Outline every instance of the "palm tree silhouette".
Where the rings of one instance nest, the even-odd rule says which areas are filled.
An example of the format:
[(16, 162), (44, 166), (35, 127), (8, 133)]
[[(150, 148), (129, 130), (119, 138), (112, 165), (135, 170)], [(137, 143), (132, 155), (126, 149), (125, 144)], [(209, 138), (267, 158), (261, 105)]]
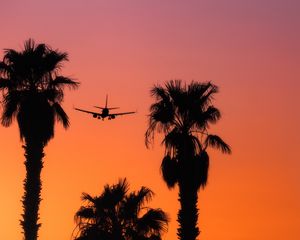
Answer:
[(206, 151), (207, 147), (213, 147), (219, 149), (224, 153), (232, 153), (230, 148), (219, 136), (209, 134), (207, 130), (210, 124), (215, 123), (220, 119), (221, 115), (218, 109), (214, 107), (211, 103), (213, 96), (218, 91), (218, 87), (209, 82), (205, 83), (193, 82), (188, 85), (183, 85), (180, 80), (171, 81), (165, 83), (164, 88), (160, 85), (155, 85), (151, 90), (151, 95), (157, 100), (150, 106), (149, 125), (145, 137), (147, 147), (153, 142), (155, 132), (164, 133), (163, 143), (165, 147), (165, 156), (162, 161), (161, 170), (163, 178), (169, 188), (173, 188), (177, 183), (179, 187), (179, 193), (180, 209), (178, 213), (178, 220), (179, 226), (177, 234), (181, 240), (192, 240), (196, 239), (200, 232), (197, 226), (198, 214), (197, 204), (198, 198), (198, 190), (205, 187), (207, 182), (209, 163), (209, 157)]
[(153, 192), (149, 189), (145, 187), (141, 187), (139, 191), (128, 193), (129, 189), (128, 183), (126, 179), (122, 179), (116, 184), (111, 186), (106, 185), (101, 195), (93, 197), (86, 193), (82, 193), (82, 200), (87, 203), (79, 209), (75, 215), (77, 233), (74, 239), (77, 240), (92, 240), (96, 239), (111, 240), (160, 240), (163, 232), (167, 230), (168, 218), (166, 214), (160, 209), (149, 208), (144, 206), (153, 196)]
[(26, 177), (24, 181), (23, 211), (21, 223), (23, 230), (25, 240), (36, 240), (38, 236), (38, 230), (41, 224), (38, 223), (39, 215), (38, 211), (41, 198), (41, 185), (40, 174), (43, 167), (44, 148), (50, 139), (54, 137), (54, 127), (55, 121), (61, 122), (65, 129), (69, 127), (69, 119), (60, 104), (63, 100), (63, 87), (67, 86), (74, 89), (78, 86), (78, 83), (69, 78), (58, 75), (62, 62), (68, 60), (67, 53), (52, 49), (48, 46), (44, 44), (37, 44), (31, 39), (25, 41), (23, 50), (19, 52), (12, 49), (5, 49), (3, 59), (0, 63), (0, 90), (2, 90), (3, 96), (2, 105), (3, 109), (1, 121), (2, 125), (6, 127), (10, 126), (13, 120), (17, 118), (21, 140), (24, 141), (25, 157)]

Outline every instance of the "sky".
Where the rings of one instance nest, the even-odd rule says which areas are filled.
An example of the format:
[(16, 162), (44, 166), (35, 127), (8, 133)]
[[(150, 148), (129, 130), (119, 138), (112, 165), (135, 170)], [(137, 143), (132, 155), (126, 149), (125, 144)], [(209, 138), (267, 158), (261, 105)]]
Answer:
[[(199, 192), (199, 224), (201, 240), (296, 240), (300, 239), (299, 227), (300, 217), (300, 128), (299, 124), (300, 82), (300, 2), (296, 0), (196, 0), (183, 1), (109, 0), (39, 1), (35, 0), (21, 1), (1, 1), (1, 22), (0, 59), (5, 48), (21, 49), (25, 40), (32, 37), (38, 43), (45, 43), (55, 48), (69, 53), (69, 61), (64, 64), (61, 73), (82, 83), (77, 91), (67, 91), (63, 105), (70, 118), (71, 126), (67, 131), (57, 124), (55, 138), (46, 146), (42, 179), (43, 185), (40, 212), (40, 239), (47, 240), (54, 239), (61, 240), (70, 239), (75, 226), (74, 215), (82, 203), (80, 198), (82, 191), (94, 195), (100, 194), (105, 183), (114, 184), (121, 177), (127, 178), (133, 191), (144, 185), (156, 192), (150, 206), (162, 208), (170, 217), (169, 231), (162, 238), (167, 240), (176, 239), (178, 200), (178, 189), (169, 190), (162, 179), (159, 169), (164, 150), (160, 143), (163, 136), (157, 136), (155, 143), (150, 149), (145, 148), (144, 137), (147, 126), (149, 107), (152, 101), (149, 91), (154, 84), (161, 84), (172, 79), (181, 79), (187, 83), (194, 81), (212, 81), (221, 91), (215, 96), (214, 103), (221, 111), (222, 119), (209, 130), (219, 135), (232, 146), (233, 154), (228, 156), (209, 149), (211, 164), (208, 186)], [(19, 222), (22, 212), (21, 201), (25, 172), (23, 150), (16, 122), (9, 128), (0, 127), (0, 222), (2, 239), (13, 240), (22, 238)], [(112, 121), (99, 121), (84, 113), (73, 110), (75, 106), (93, 111), (93, 105), (104, 105), (106, 93), (110, 106), (126, 111), (137, 111), (137, 114), (119, 117)]]

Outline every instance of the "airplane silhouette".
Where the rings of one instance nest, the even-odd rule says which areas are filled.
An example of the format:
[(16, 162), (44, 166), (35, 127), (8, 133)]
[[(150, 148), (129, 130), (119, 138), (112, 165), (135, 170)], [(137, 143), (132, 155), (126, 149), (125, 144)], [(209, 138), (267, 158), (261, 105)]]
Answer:
[(128, 112), (114, 113), (110, 113), (109, 111), (114, 109), (118, 109), (120, 107), (107, 107), (108, 103), (108, 97), (106, 94), (106, 100), (105, 107), (101, 107), (95, 106), (93, 107), (98, 108), (102, 110), (101, 112), (96, 112), (88, 111), (83, 109), (75, 108), (75, 110), (87, 113), (92, 114), (93, 117), (96, 118), (104, 120), (107, 116), (108, 120), (115, 119), (116, 116), (131, 114), (136, 113), (134, 112)]

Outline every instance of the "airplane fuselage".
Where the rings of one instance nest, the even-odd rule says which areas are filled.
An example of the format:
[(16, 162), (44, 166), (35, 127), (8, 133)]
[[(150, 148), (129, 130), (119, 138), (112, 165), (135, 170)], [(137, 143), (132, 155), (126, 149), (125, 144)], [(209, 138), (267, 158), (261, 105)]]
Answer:
[(109, 114), (109, 109), (107, 108), (103, 108), (102, 113), (101, 114), (102, 118), (107, 117)]
[(100, 111), (98, 112), (90, 111), (82, 109), (76, 108), (74, 109), (76, 110), (87, 113), (92, 114), (93, 117), (95, 118), (104, 120), (104, 118), (108, 118), (109, 120), (113, 119), (117, 116), (129, 114), (132, 114), (136, 112), (125, 112), (109, 113), (109, 111), (114, 109), (118, 109), (118, 107), (107, 107), (108, 105), (108, 98), (106, 95), (106, 100), (105, 107), (93, 106), (95, 107), (102, 110), (100, 113)]

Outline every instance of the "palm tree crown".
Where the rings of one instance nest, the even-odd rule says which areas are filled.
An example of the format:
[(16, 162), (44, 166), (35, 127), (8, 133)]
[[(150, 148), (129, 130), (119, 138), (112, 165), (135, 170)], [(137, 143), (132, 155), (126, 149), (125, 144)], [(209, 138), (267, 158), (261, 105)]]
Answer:
[(212, 101), (214, 94), (218, 92), (218, 87), (210, 82), (204, 83), (192, 82), (188, 85), (184, 84), (179, 80), (171, 80), (164, 85), (166, 86), (156, 85), (151, 90), (151, 95), (157, 100), (150, 106), (149, 125), (145, 137), (147, 147), (152, 143), (156, 132), (164, 134), (163, 144), (165, 147), (165, 155), (162, 161), (161, 170), (163, 178), (169, 188), (173, 188), (177, 183), (179, 186), (179, 200), (181, 204), (181, 208), (178, 214), (178, 220), (180, 227), (178, 230), (178, 236), (183, 240), (195, 240), (199, 233), (197, 226), (198, 211), (197, 206), (197, 193), (200, 187), (206, 187), (209, 164), (209, 157), (206, 151), (209, 146), (220, 150), (224, 153), (231, 153), (231, 148), (218, 136), (207, 133), (210, 125), (216, 123), (221, 117), (220, 111), (212, 105)]
[[(206, 150), (208, 146), (219, 149), (224, 153), (232, 153), (230, 148), (220, 137), (208, 133), (209, 124), (217, 123), (221, 116), (220, 111), (210, 103), (214, 94), (218, 92), (218, 87), (209, 82), (205, 83), (192, 82), (189, 86), (183, 85), (180, 80), (171, 80), (165, 84), (165, 88), (159, 85), (155, 86), (151, 89), (151, 95), (156, 98), (156, 102), (150, 106), (149, 122), (149, 126), (146, 133), (146, 147), (153, 142), (155, 132), (161, 132), (165, 134), (163, 142), (166, 148), (165, 157), (161, 167), (164, 179), (167, 183), (169, 187), (173, 187), (177, 181), (166, 173), (165, 168), (174, 167), (176, 161), (180, 161), (179, 155), (184, 154), (196, 158), (200, 155), (207, 155)], [(207, 178), (203, 178), (198, 184), (205, 186)], [(188, 162), (193, 160), (184, 160)]]
[(54, 124), (55, 120), (61, 122), (66, 129), (69, 125), (68, 115), (65, 113), (60, 104), (64, 98), (63, 89), (65, 85), (71, 88), (76, 88), (78, 83), (67, 77), (62, 76), (58, 74), (63, 62), (68, 60), (68, 54), (57, 50), (53, 50), (48, 46), (44, 44), (36, 44), (31, 38), (25, 42), (23, 51), (19, 52), (13, 49), (5, 49), (3, 59), (0, 63), (0, 90), (4, 91), (3, 100), (3, 111), (1, 121), (2, 125), (9, 127), (13, 120), (16, 116), (19, 126), (21, 139), (28, 137), (32, 139), (41, 140), (45, 145), (54, 135)]
[(86, 205), (81, 207), (77, 212), (75, 216), (78, 231), (75, 238), (77, 240), (90, 240), (94, 239), (115, 240), (125, 240), (129, 239), (136, 240), (157, 240), (161, 239), (161, 233), (167, 230), (168, 216), (160, 209), (154, 209), (143, 206), (152, 199), (153, 193), (150, 189), (143, 187), (137, 192), (128, 193), (129, 187), (127, 180), (123, 179), (113, 186), (106, 185), (101, 195), (93, 197), (87, 193), (83, 193), (82, 198), (86, 203)]

